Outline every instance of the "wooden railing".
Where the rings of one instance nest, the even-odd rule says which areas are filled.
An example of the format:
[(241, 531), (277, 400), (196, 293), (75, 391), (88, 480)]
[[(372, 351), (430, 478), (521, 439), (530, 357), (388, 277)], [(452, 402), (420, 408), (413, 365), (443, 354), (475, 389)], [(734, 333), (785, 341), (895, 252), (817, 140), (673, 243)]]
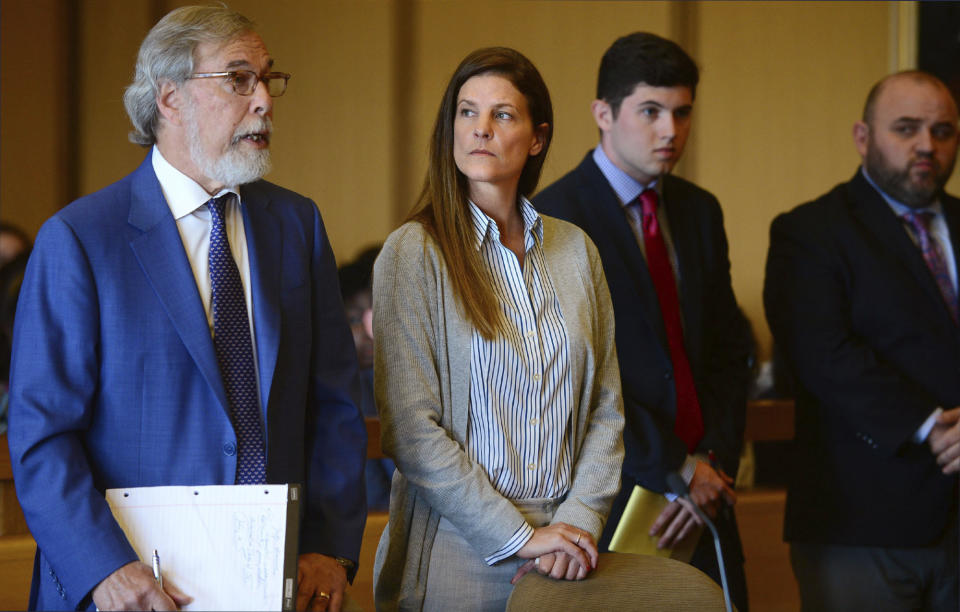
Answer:
[(29, 533), (16, 496), (10, 459), (7, 437), (4, 433), (0, 438), (0, 536), (11, 535), (20, 535)]
[(749, 401), (747, 405), (746, 423), (744, 439), (748, 441), (780, 441), (793, 439), (794, 431), (794, 416), (795, 404), (793, 399), (765, 399)]
[[(745, 548), (750, 552), (751, 568), (763, 567), (763, 576), (754, 576), (748, 571), (752, 602), (760, 607), (781, 605), (782, 609), (795, 609), (796, 596), (790, 573), (785, 545), (780, 542), (783, 496), (783, 491), (753, 491), (744, 493), (736, 509)], [(0, 609), (23, 609), (26, 605), (34, 546), (15, 495), (7, 438), (0, 434)], [(792, 400), (758, 400), (749, 403), (747, 409), (745, 439), (755, 441), (792, 439), (794, 405)], [(366, 570), (351, 589), (351, 594), (362, 609), (372, 609), (372, 574), (368, 576), (379, 535), (386, 521), (386, 514), (369, 518), (363, 544), (361, 569)], [(367, 458), (380, 458), (384, 456), (380, 446), (380, 424), (377, 418), (366, 418), (368, 439)]]

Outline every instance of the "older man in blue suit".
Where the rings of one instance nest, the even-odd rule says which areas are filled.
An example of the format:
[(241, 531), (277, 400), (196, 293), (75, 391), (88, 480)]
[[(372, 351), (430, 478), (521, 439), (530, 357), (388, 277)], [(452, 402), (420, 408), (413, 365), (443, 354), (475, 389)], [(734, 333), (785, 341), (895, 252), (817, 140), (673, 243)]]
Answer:
[(38, 545), (30, 606), (39, 609), (174, 609), (190, 600), (172, 585), (157, 586), (147, 565), (141, 564), (103, 499), (106, 488), (165, 485), (302, 482), (306, 511), (301, 521), (298, 608), (338, 610), (358, 556), (365, 514), (362, 474), (366, 431), (353, 397), (356, 378), (355, 356), (338, 289), (335, 262), (317, 208), (310, 200), (259, 179), (268, 170), (273, 98), (284, 92), (289, 75), (272, 71), (272, 60), (249, 20), (223, 7), (184, 7), (162, 18), (145, 39), (125, 102), (135, 128), (131, 139), (152, 149), (140, 167), (126, 178), (61, 210), (40, 230), (21, 292), (13, 352), (9, 440), (19, 498)]

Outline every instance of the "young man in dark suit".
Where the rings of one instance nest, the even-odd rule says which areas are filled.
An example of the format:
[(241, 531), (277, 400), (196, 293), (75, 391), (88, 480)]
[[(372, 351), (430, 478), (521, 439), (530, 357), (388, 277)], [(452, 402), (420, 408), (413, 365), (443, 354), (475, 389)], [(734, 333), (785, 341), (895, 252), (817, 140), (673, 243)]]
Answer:
[(852, 134), (863, 164), (850, 181), (776, 219), (772, 225), (764, 294), (767, 316), (775, 338), (793, 368), (797, 383), (795, 466), (789, 480), (784, 536), (791, 544), (791, 559), (805, 610), (958, 610), (957, 473), (960, 463), (960, 332), (958, 321), (956, 267), (960, 233), (960, 201), (942, 191), (954, 167), (958, 145), (957, 106), (945, 85), (930, 74), (913, 71), (891, 75), (874, 86)]
[[(577, 167), (534, 198), (534, 205), (544, 213), (568, 220), (583, 228), (598, 246), (613, 300), (626, 420), (624, 435), (626, 450), (621, 490), (614, 503), (601, 545), (607, 547), (635, 484), (656, 492), (667, 492), (666, 474), (677, 471), (689, 485), (693, 501), (718, 520), (724, 543), (724, 558), (737, 608), (747, 610), (742, 552), (731, 507), (737, 500), (732, 486), (742, 442), (750, 347), (749, 328), (741, 315), (731, 287), (727, 246), (719, 203), (709, 192), (670, 174), (681, 155), (688, 136), (699, 73), (693, 61), (676, 43), (642, 31), (619, 38), (603, 56), (592, 113), (600, 131), (600, 143)], [(659, 537), (661, 546), (672, 546), (693, 534), (699, 521), (684, 500), (671, 501), (648, 530)], [(691, 563), (719, 579), (713, 544), (709, 534), (700, 541)]]

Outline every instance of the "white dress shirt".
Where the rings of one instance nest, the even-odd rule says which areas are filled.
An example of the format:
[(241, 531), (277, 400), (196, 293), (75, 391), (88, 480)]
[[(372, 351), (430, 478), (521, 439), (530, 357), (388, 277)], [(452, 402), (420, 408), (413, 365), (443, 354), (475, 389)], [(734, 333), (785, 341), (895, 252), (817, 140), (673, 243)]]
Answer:
[(209, 249), (211, 226), (211, 213), (206, 205), (209, 200), (229, 192), (236, 195), (227, 202), (225, 209), (226, 230), (232, 254), (237, 265), (244, 289), (257, 377), (258, 401), (260, 396), (256, 340), (254, 329), (249, 259), (238, 186), (226, 187), (212, 197), (195, 181), (175, 168), (163, 157), (158, 148), (154, 146), (151, 161), (167, 204), (176, 222), (194, 277), (212, 336), (213, 330), (212, 290), (209, 272)]
[[(466, 452), (471, 459), (482, 466), (495, 489), (510, 500), (558, 499), (569, 491), (572, 475), (572, 451), (570, 437), (570, 422), (573, 406), (568, 337), (555, 288), (549, 276), (542, 247), (543, 229), (541, 218), (526, 198), (520, 198), (520, 210), (524, 225), (524, 260), (521, 268), (515, 254), (500, 242), (500, 235), (497, 223), (471, 202), (470, 206), (475, 232), (475, 245), (491, 276), (492, 288), (498, 299), (504, 323), (503, 333), (492, 339), (485, 338), (475, 329), (472, 334), (471, 351), (469, 417), (466, 439)], [(533, 536), (533, 527), (525, 523), (503, 546), (485, 559), (489, 565), (516, 553)]]

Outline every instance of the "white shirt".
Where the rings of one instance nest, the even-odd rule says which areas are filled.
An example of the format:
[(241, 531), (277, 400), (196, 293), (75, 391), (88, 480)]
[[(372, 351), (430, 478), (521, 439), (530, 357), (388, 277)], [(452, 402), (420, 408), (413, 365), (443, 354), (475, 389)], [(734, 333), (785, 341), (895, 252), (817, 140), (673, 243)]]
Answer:
[(209, 269), (209, 248), (211, 225), (211, 215), (206, 203), (212, 198), (228, 192), (236, 195), (227, 202), (225, 209), (225, 223), (232, 254), (237, 265), (243, 286), (249, 322), (257, 379), (259, 401), (260, 395), (256, 340), (254, 329), (249, 260), (239, 190), (236, 186), (225, 188), (211, 197), (198, 183), (172, 166), (155, 146), (152, 151), (152, 165), (161, 187), (166, 202), (176, 222), (207, 318), (212, 337), (213, 330), (212, 291)]
[[(503, 333), (492, 339), (486, 339), (474, 328), (471, 344), (469, 419), (465, 445), (468, 456), (483, 468), (495, 489), (510, 500), (558, 499), (569, 492), (573, 469), (570, 433), (570, 421), (574, 403), (569, 358), (569, 341), (556, 291), (548, 272), (543, 250), (543, 221), (529, 202), (520, 197), (520, 211), (524, 226), (524, 261), (521, 267), (515, 254), (501, 243), (497, 223), (473, 203), (469, 204), (475, 232), (475, 245), (491, 276), (492, 288), (498, 299), (504, 323)], [(504, 545), (485, 559), (488, 564), (493, 564), (516, 553), (533, 536), (533, 527), (525, 523)]]

